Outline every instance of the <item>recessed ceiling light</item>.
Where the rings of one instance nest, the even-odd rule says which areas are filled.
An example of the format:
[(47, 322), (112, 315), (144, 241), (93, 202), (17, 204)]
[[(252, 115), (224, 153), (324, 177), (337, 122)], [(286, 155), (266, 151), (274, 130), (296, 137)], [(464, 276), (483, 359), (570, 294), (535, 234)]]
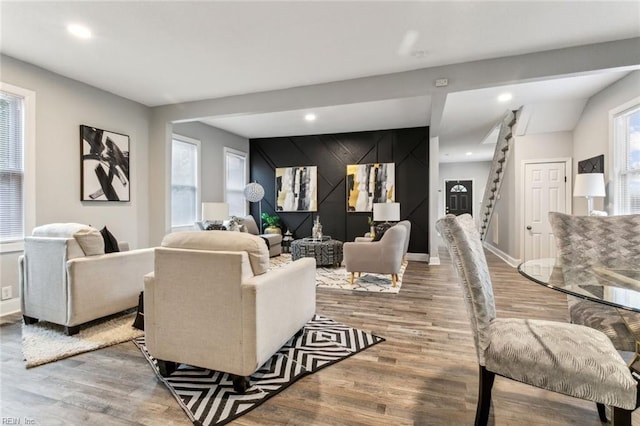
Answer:
[(469, 156), (473, 154), (473, 152), (469, 152), (471, 151), (467, 152), (466, 151), (465, 155)]
[(504, 93), (498, 96), (498, 101), (501, 102), (505, 102), (510, 101), (513, 97), (514, 96), (510, 93)]
[(90, 38), (92, 34), (90, 30), (85, 26), (78, 24), (71, 24), (67, 26), (67, 28), (68, 32), (75, 36), (79, 38), (86, 39)]
[(305, 115), (305, 120), (308, 121), (312, 121), (316, 120), (316, 115), (312, 113), (309, 113)]

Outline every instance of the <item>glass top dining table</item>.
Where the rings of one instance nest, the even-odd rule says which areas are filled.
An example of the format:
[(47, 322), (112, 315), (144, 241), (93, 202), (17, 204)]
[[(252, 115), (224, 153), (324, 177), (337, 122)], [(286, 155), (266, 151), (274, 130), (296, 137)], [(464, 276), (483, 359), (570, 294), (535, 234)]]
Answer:
[(526, 261), (517, 266), (519, 273), (530, 280), (547, 287), (570, 295), (634, 312), (640, 312), (640, 265), (632, 265), (628, 268), (582, 267), (563, 267), (556, 264), (556, 258), (545, 258)]

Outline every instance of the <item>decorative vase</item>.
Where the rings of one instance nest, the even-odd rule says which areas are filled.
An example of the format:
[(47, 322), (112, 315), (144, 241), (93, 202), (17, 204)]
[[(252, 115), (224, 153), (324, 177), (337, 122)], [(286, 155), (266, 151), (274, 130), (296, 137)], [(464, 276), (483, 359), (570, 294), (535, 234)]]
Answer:
[(316, 240), (322, 240), (322, 226), (319, 220), (319, 216), (317, 216), (315, 220), (315, 222), (312, 229), (312, 238)]
[(376, 226), (372, 225), (370, 227), (370, 236), (371, 238), (375, 238), (375, 227)]
[(266, 234), (280, 234), (282, 233), (280, 228), (274, 226), (270, 226), (266, 228), (265, 227), (264, 232)]

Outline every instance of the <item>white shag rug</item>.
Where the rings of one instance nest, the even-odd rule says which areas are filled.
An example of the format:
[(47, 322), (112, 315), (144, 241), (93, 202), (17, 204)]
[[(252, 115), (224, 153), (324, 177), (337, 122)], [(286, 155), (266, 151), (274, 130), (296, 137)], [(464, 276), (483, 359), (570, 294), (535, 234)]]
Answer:
[(22, 343), (23, 355), (27, 368), (33, 367), (55, 361), (82, 353), (91, 351), (124, 342), (144, 335), (143, 331), (132, 327), (136, 313), (130, 311), (126, 313), (109, 319), (92, 321), (86, 325), (81, 326), (80, 332), (71, 336), (65, 335), (63, 326), (42, 321), (31, 325), (22, 324)]
[[(362, 273), (359, 279), (356, 274), (353, 285), (350, 283), (351, 275), (343, 265), (339, 267), (316, 267), (316, 283), (317, 287), (336, 289), (371, 292), (384, 293), (399, 293), (402, 283), (402, 277), (407, 265), (406, 260), (402, 265), (399, 273), (396, 287), (392, 287), (391, 274)], [(291, 255), (288, 253), (283, 253), (279, 256), (270, 258), (270, 266), (272, 269), (281, 267), (291, 262)]]

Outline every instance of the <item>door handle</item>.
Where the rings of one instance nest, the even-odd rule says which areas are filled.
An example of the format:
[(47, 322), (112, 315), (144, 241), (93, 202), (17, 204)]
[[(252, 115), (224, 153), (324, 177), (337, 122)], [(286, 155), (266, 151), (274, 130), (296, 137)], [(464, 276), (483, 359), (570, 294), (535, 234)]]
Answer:
[(528, 230), (532, 230), (532, 228), (530, 225), (525, 228)]

